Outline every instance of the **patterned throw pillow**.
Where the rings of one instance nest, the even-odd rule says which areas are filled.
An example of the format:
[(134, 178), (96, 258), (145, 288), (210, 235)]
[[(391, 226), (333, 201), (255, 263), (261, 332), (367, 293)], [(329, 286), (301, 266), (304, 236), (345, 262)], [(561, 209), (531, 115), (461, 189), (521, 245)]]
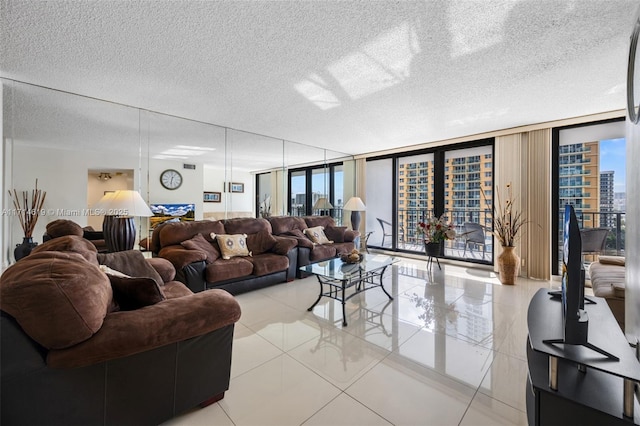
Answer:
[(222, 255), (222, 258), (227, 260), (233, 257), (244, 256), (252, 256), (252, 253), (248, 250), (247, 241), (247, 234), (219, 234), (211, 233), (210, 235), (212, 239), (216, 239)]
[(325, 227), (321, 226), (314, 227), (308, 228), (304, 230), (305, 234), (316, 244), (331, 244), (334, 242), (327, 238), (324, 232), (324, 228)]

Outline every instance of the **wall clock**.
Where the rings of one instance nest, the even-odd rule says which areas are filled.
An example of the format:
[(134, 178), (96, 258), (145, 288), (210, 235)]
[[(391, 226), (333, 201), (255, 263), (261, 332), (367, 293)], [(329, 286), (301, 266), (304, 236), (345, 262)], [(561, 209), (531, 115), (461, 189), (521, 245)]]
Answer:
[(163, 187), (170, 190), (174, 190), (180, 187), (182, 183), (182, 178), (181, 174), (177, 171), (173, 169), (167, 169), (161, 173), (160, 177), (160, 181)]

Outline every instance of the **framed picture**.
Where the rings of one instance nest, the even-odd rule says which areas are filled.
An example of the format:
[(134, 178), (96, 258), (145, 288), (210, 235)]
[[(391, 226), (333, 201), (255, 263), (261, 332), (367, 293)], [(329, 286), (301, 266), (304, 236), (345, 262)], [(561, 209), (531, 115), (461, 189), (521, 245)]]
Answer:
[(219, 192), (204, 192), (203, 195), (203, 202), (215, 202), (220, 203), (221, 201), (221, 193)]
[(150, 204), (149, 206), (154, 215), (150, 219), (150, 229), (154, 229), (158, 225), (164, 222), (194, 221), (195, 217), (195, 204), (189, 203), (183, 203), (169, 204), (163, 203), (161, 204)]
[(244, 183), (240, 183), (230, 182), (229, 185), (229, 192), (234, 193), (243, 193), (244, 191)]

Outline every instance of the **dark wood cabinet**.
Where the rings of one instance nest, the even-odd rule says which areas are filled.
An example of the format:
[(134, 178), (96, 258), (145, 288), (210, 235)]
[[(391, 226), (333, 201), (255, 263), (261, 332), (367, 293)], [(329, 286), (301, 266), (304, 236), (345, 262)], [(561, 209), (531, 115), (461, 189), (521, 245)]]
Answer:
[[(529, 373), (527, 383), (527, 416), (530, 425), (623, 425), (640, 424), (640, 405), (634, 391), (640, 380), (640, 363), (635, 356), (633, 348), (629, 345), (604, 299), (592, 298), (596, 303), (584, 305), (589, 318), (588, 342), (616, 356), (619, 360), (612, 360), (584, 346), (545, 343), (545, 340), (563, 338), (562, 304), (560, 300), (551, 298), (543, 288), (535, 294), (530, 303), (528, 313), (528, 327), (529, 331), (527, 353)], [(625, 412), (632, 413), (632, 417), (625, 416)]]

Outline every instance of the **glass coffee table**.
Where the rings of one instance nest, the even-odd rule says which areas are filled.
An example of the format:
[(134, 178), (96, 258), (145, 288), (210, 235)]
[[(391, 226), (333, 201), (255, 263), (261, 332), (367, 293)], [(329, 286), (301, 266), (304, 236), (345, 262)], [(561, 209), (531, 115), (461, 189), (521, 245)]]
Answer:
[[(320, 293), (318, 298), (307, 311), (311, 311), (316, 306), (323, 296), (340, 301), (342, 305), (343, 325), (347, 326), (345, 311), (345, 304), (347, 300), (364, 291), (380, 287), (391, 301), (393, 298), (385, 289), (382, 282), (383, 275), (387, 267), (398, 261), (396, 258), (384, 255), (363, 254), (362, 262), (352, 264), (347, 263), (338, 258), (311, 264), (300, 268), (304, 272), (314, 274), (320, 284)], [(354, 291), (347, 295), (347, 289)]]

